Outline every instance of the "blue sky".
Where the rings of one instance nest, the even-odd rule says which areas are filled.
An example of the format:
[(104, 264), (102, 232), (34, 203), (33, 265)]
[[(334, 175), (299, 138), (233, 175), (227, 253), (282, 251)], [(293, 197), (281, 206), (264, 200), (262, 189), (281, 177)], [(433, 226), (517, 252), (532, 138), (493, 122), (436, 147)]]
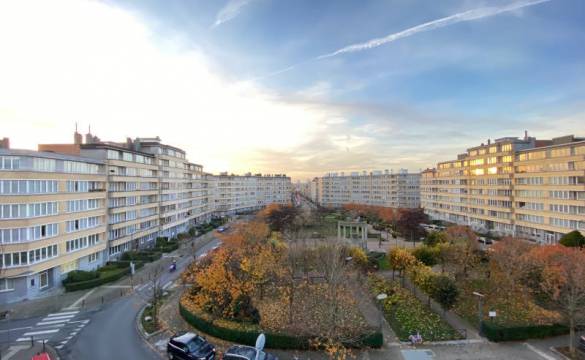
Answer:
[[(191, 117), (176, 116), (164, 120), (179, 126), (188, 120), (197, 134), (214, 123), (222, 126), (210, 128), (215, 142), (187, 138), (149, 126), (149, 134), (127, 134), (131, 136), (163, 133), (163, 140), (184, 146), (193, 160), (212, 170), (287, 172), (298, 178), (307, 178), (330, 171), (408, 168), (413, 171), (432, 166), (490, 138), (522, 135), (525, 129), (539, 139), (570, 134), (585, 135), (585, 2), (581, 0), (551, 0), (414, 34), (379, 46), (316, 60), (318, 56), (405, 30), (427, 22), (472, 10), (489, 7), (493, 9), (532, 2), (528, 0), (360, 0), (226, 0), (179, 0), (153, 1), (110, 0), (99, 4), (109, 11), (122, 12), (145, 31), (150, 50), (169, 56), (202, 58), (206, 73), (222, 84), (216, 95), (221, 96), (222, 86), (232, 89), (236, 83), (237, 104), (242, 96), (255, 103), (216, 120), (212, 106), (202, 113), (186, 105), (188, 98), (176, 108), (185, 108)], [(256, 133), (245, 130), (228, 136), (234, 123), (249, 123)], [(209, 150), (208, 146), (222, 146), (223, 134), (229, 137), (231, 146), (223, 150)], [(213, 105), (230, 108), (231, 104), (214, 98)], [(160, 63), (150, 64), (152, 71), (165, 72)], [(139, 117), (136, 113), (128, 118), (128, 123), (135, 124)], [(104, 122), (102, 133), (111, 134)], [(173, 99), (166, 99), (166, 105), (173, 107)], [(64, 0), (63, 9), (71, 5)]]

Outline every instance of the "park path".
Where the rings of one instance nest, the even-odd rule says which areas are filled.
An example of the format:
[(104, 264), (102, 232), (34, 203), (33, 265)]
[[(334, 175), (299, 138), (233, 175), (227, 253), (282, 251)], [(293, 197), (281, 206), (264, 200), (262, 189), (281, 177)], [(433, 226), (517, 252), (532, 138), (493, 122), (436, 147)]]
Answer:
[(366, 284), (363, 275), (356, 278), (352, 279), (350, 288), (352, 289), (355, 300), (356, 299), (358, 307), (360, 311), (369, 325), (375, 328), (381, 328), (384, 339), (384, 347), (397, 344), (399, 341), (396, 335), (385, 319), (382, 312), (371, 296)]
[[(444, 311), (442, 307), (437, 302), (430, 298), (431, 309), (445, 320), (452, 327), (465, 335), (466, 339), (482, 339), (476, 328), (463, 319), (458, 315), (452, 311)], [(427, 304), (429, 301), (429, 297), (424, 292), (419, 289), (406, 277), (404, 280), (405, 287), (411, 290), (411, 291), (423, 304)], [(387, 279), (392, 279), (392, 270), (378, 272), (380, 273), (378, 274)]]

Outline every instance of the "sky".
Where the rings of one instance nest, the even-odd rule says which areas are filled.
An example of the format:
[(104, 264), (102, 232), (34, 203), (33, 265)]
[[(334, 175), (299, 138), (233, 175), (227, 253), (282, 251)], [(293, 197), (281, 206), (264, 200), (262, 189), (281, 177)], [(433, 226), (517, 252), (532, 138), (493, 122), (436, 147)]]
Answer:
[(12, 147), (35, 149), (38, 143), (71, 143), (76, 122), (84, 134), (90, 125), (93, 133), (106, 141), (123, 141), (127, 138), (160, 136), (163, 142), (186, 150), (190, 161), (203, 165), (206, 171), (285, 173), (300, 181), (330, 172), (395, 169), (420, 171), (490, 139), (528, 134), (542, 139), (572, 134), (585, 137), (585, 1), (581, 0), (206, 0), (51, 0), (9, 0), (0, 2), (0, 136), (10, 137)]

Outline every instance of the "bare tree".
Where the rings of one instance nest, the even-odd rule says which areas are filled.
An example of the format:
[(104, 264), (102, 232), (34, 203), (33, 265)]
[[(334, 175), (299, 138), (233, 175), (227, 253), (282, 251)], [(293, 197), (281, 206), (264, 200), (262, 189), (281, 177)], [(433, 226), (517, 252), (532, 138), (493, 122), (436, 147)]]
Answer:
[(164, 272), (166, 267), (161, 264), (158, 264), (151, 270), (149, 280), (152, 290), (151, 295), (152, 315), (153, 321), (155, 328), (158, 328), (158, 314), (163, 291), (162, 286), (162, 275)]

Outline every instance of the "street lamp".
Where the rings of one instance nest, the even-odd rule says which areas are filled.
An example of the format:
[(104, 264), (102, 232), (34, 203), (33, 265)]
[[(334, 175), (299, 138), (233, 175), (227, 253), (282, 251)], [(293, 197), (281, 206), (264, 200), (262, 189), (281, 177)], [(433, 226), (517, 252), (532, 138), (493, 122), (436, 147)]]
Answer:
[(478, 292), (473, 292), (473, 295), (477, 297), (478, 299), (478, 306), (479, 326), (479, 335), (482, 336), (483, 334), (483, 325), (482, 327), (483, 321), (483, 312), (482, 314), (483, 299), (485, 295)]

